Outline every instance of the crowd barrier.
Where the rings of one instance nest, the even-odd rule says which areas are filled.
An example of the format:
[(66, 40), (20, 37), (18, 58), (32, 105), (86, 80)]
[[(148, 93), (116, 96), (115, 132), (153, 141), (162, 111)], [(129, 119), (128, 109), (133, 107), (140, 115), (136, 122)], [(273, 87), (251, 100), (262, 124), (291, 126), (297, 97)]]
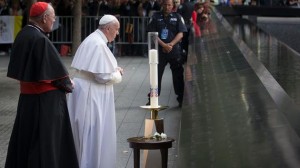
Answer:
[[(110, 46), (112, 50), (116, 56), (127, 55), (138, 55), (145, 56), (145, 49), (147, 44), (147, 40), (146, 27), (149, 22), (150, 18), (148, 17), (132, 17), (122, 16), (118, 18), (120, 23), (120, 27), (119, 34), (114, 41)], [(60, 51), (61, 55), (65, 55), (68, 49), (62, 48), (66, 45), (71, 45), (72, 41), (73, 33), (73, 16), (65, 16), (63, 17), (58, 17), (57, 22), (54, 27), (56, 29), (50, 34), (50, 38), (53, 43), (61, 46)], [(99, 20), (94, 16), (82, 16), (81, 34), (81, 38), (83, 41), (86, 37), (97, 29)]]
[[(132, 17), (122, 16), (118, 17), (120, 24), (120, 29), (119, 34), (114, 41), (113, 46), (120, 45), (124, 46), (125, 45), (147, 45), (147, 40), (146, 27), (149, 22), (149, 17)], [(49, 38), (56, 46), (63, 45), (71, 45), (73, 37), (73, 22), (74, 18), (71, 16), (57, 16), (56, 22), (54, 24), (53, 30), (50, 34)], [(21, 23), (22, 17), (20, 16), (17, 17), (13, 16), (0, 16), (0, 44), (9, 44), (13, 43), (14, 38), (17, 33), (21, 28)], [(94, 16), (82, 16), (81, 33), (81, 38), (82, 40), (97, 29), (99, 20)], [(9, 31), (14, 30), (16, 31)]]
[[(116, 44), (145, 44), (147, 43), (146, 34), (146, 27), (149, 22), (149, 17), (130, 17), (122, 16), (118, 18), (120, 22), (120, 28), (119, 35), (116, 40)], [(73, 24), (73, 19), (75, 19), (71, 16), (61, 16), (57, 18), (58, 25), (55, 26), (55, 30), (50, 34), (50, 38), (53, 43), (60, 44), (72, 43), (73, 32), (72, 28)], [(82, 40), (86, 37), (91, 33), (97, 29), (98, 25), (98, 19), (94, 16), (83, 16), (82, 19), (82, 23), (81, 36)]]

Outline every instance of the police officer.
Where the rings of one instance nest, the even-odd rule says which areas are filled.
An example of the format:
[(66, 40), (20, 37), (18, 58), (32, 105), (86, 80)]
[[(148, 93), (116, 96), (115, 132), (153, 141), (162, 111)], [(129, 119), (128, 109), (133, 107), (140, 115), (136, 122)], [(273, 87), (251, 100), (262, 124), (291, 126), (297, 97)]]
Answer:
[[(162, 11), (154, 13), (151, 19), (147, 28), (147, 32), (158, 32), (159, 55), (158, 74), (158, 91), (160, 96), (161, 86), (161, 81), (165, 67), (169, 62), (172, 73), (173, 83), (176, 96), (177, 94), (177, 99), (180, 107), (181, 107), (183, 98), (184, 87), (184, 83), (183, 74), (184, 73), (183, 64), (181, 56), (181, 47), (180, 42), (183, 36), (183, 33), (187, 31), (187, 30), (184, 24), (184, 21), (181, 15), (177, 13), (172, 11), (174, 4), (173, 0), (163, 0), (162, 5)], [(150, 105), (149, 101), (147, 104)]]

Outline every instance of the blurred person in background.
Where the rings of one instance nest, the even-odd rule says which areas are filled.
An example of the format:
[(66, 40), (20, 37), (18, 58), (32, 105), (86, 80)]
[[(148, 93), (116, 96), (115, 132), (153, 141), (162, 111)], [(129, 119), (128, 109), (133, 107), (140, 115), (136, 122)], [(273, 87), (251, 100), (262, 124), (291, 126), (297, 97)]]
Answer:
[(161, 7), (158, 1), (154, 0), (146, 0), (143, 4), (143, 6), (142, 4), (144, 11), (145, 9), (145, 16), (147, 16), (151, 17), (153, 14), (153, 13), (161, 10)]
[(121, 27), (123, 28), (124, 27), (126, 29), (121, 29), (120, 32), (121, 30), (120, 34), (123, 34), (125, 30), (125, 37), (121, 37), (123, 41), (130, 43), (128, 44), (123, 46), (122, 50), (124, 55), (131, 56), (138, 55), (138, 48), (139, 46), (135, 44), (132, 44), (133, 42), (138, 41), (138, 23), (136, 19), (133, 18), (139, 16), (138, 9), (141, 2), (140, 2), (137, 0), (123, 0), (120, 6), (120, 16), (123, 16), (124, 18), (124, 22), (121, 23)]
[(10, 9), (9, 10), (10, 15), (13, 16), (22, 16), (23, 12), (23, 11), (21, 7), (20, 1), (18, 0), (13, 0), (12, 3), (12, 5)]
[(7, 15), (9, 15), (9, 10), (6, 0), (0, 0), (0, 16)]
[(192, 14), (194, 10), (194, 4), (193, 0), (186, 0), (184, 3), (180, 4), (177, 10), (178, 13), (183, 17), (187, 30), (188, 31), (184, 33), (183, 36), (181, 44), (182, 44), (182, 53), (183, 61), (186, 62), (188, 54), (189, 38), (190, 31), (192, 26)]

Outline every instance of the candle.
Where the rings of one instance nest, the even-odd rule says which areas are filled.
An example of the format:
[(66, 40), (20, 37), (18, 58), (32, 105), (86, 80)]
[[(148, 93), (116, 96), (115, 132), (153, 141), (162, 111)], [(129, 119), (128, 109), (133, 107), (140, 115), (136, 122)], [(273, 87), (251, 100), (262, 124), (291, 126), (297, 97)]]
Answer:
[(158, 108), (158, 72), (157, 68), (158, 60), (158, 53), (156, 49), (153, 49), (149, 50), (149, 55), (150, 73), (150, 106), (153, 108)]
[(158, 64), (158, 51), (155, 49), (150, 49), (149, 52), (149, 64)]

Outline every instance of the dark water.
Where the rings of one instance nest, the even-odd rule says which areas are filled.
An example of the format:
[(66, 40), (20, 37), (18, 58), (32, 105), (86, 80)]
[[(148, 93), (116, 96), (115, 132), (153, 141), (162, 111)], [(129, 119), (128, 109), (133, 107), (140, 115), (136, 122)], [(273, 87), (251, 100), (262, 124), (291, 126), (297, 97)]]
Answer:
[[(286, 92), (294, 101), (296, 104), (300, 105), (300, 57), (299, 53), (294, 50), (299, 50), (299, 41), (300, 41), (298, 33), (294, 32), (300, 32), (300, 25), (293, 26), (291, 25), (274, 25), (274, 23), (271, 24), (265, 23), (259, 25), (264, 28), (264, 30), (254, 24), (246, 19), (236, 18), (228, 18), (227, 20), (231, 25), (234, 31), (234, 34), (239, 35), (248, 46), (256, 55), (260, 62), (262, 62), (275, 79)], [(287, 43), (282, 42), (279, 37), (283, 37), (284, 33), (287, 36), (283, 38)], [(271, 31), (278, 37), (272, 36)]]
[(294, 21), (296, 22), (258, 22), (257, 25), (259, 27), (274, 37), (275, 37), (279, 40), (285, 43), (293, 49), (299, 53), (300, 53), (300, 25), (299, 21)]

